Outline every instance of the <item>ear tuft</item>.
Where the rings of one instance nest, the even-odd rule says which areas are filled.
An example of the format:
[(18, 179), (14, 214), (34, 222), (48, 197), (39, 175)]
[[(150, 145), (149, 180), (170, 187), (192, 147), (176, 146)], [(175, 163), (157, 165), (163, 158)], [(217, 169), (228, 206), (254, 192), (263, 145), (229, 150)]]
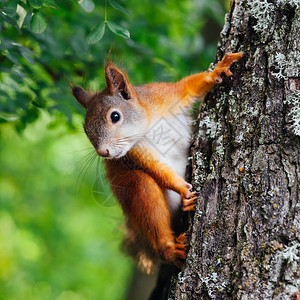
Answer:
[(123, 99), (126, 100), (133, 99), (132, 94), (130, 90), (130, 86), (126, 73), (125, 73), (120, 70), (114, 65), (110, 63), (105, 66), (105, 75), (107, 86), (111, 93), (120, 93)]
[(77, 86), (73, 86), (72, 89), (72, 93), (73, 95), (76, 99), (85, 109), (87, 108), (87, 104), (89, 100), (90, 97), (89, 96), (83, 89)]

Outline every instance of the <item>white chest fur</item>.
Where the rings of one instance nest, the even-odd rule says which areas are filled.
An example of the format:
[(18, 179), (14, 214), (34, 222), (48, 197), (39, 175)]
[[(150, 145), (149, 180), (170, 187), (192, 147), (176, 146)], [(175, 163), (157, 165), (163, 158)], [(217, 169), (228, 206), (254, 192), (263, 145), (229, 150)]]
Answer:
[[(164, 163), (168, 165), (181, 176), (184, 177), (187, 163), (188, 161), (188, 153), (190, 144), (191, 128), (191, 120), (186, 111), (178, 115), (171, 115), (168, 117), (155, 120), (151, 125), (146, 134), (146, 138), (140, 143), (144, 146), (153, 150), (160, 162)], [(171, 210), (178, 208), (181, 200), (178, 194), (169, 190), (165, 190), (164, 193)]]

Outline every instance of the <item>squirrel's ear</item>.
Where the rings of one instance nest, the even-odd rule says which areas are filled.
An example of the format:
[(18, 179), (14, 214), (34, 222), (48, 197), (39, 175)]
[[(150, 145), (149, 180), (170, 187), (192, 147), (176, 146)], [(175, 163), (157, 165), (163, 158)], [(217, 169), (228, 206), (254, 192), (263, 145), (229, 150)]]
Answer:
[(87, 104), (89, 100), (90, 97), (89, 96), (82, 88), (75, 86), (73, 87), (72, 88), (72, 93), (73, 95), (76, 99), (85, 109), (87, 108)]
[(109, 64), (105, 66), (105, 75), (107, 86), (110, 92), (114, 94), (115, 93), (120, 93), (123, 98), (123, 99), (128, 100), (134, 98), (132, 97), (132, 93), (130, 90), (129, 82), (126, 73), (125, 73), (120, 70), (115, 66), (111, 64)]

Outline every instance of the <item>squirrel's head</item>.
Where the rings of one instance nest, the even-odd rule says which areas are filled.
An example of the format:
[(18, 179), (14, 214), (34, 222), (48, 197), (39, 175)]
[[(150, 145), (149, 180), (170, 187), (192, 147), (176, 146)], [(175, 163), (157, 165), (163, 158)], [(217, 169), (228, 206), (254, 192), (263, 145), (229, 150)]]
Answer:
[(99, 156), (110, 158), (119, 158), (125, 155), (145, 134), (147, 125), (147, 116), (145, 111), (141, 105), (138, 98), (131, 85), (125, 72), (121, 71), (114, 64), (107, 64), (105, 68), (106, 88), (101, 91), (94, 94), (87, 93), (81, 87), (72, 87), (72, 94), (77, 100), (86, 110), (84, 129), (89, 139), (96, 150)]

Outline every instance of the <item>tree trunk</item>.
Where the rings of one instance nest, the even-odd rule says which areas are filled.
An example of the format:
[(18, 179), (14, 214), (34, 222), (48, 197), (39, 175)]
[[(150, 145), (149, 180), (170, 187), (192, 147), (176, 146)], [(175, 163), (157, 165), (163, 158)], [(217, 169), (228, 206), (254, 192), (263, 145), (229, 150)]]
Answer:
[(171, 279), (171, 287), (167, 295), (162, 293), (154, 299), (300, 299), (300, 207), (299, 192), (300, 170), (300, 81), (299, 77), (300, 61), (300, 0), (240, 0), (233, 2), (224, 27), (221, 33), (221, 40), (217, 50), (216, 61), (220, 61), (225, 52), (245, 51), (247, 56), (232, 68), (233, 75), (232, 79), (226, 79), (207, 96), (200, 110), (192, 148), (192, 184), (200, 194), (195, 213), (191, 219), (191, 237), (189, 253), (183, 270)]

